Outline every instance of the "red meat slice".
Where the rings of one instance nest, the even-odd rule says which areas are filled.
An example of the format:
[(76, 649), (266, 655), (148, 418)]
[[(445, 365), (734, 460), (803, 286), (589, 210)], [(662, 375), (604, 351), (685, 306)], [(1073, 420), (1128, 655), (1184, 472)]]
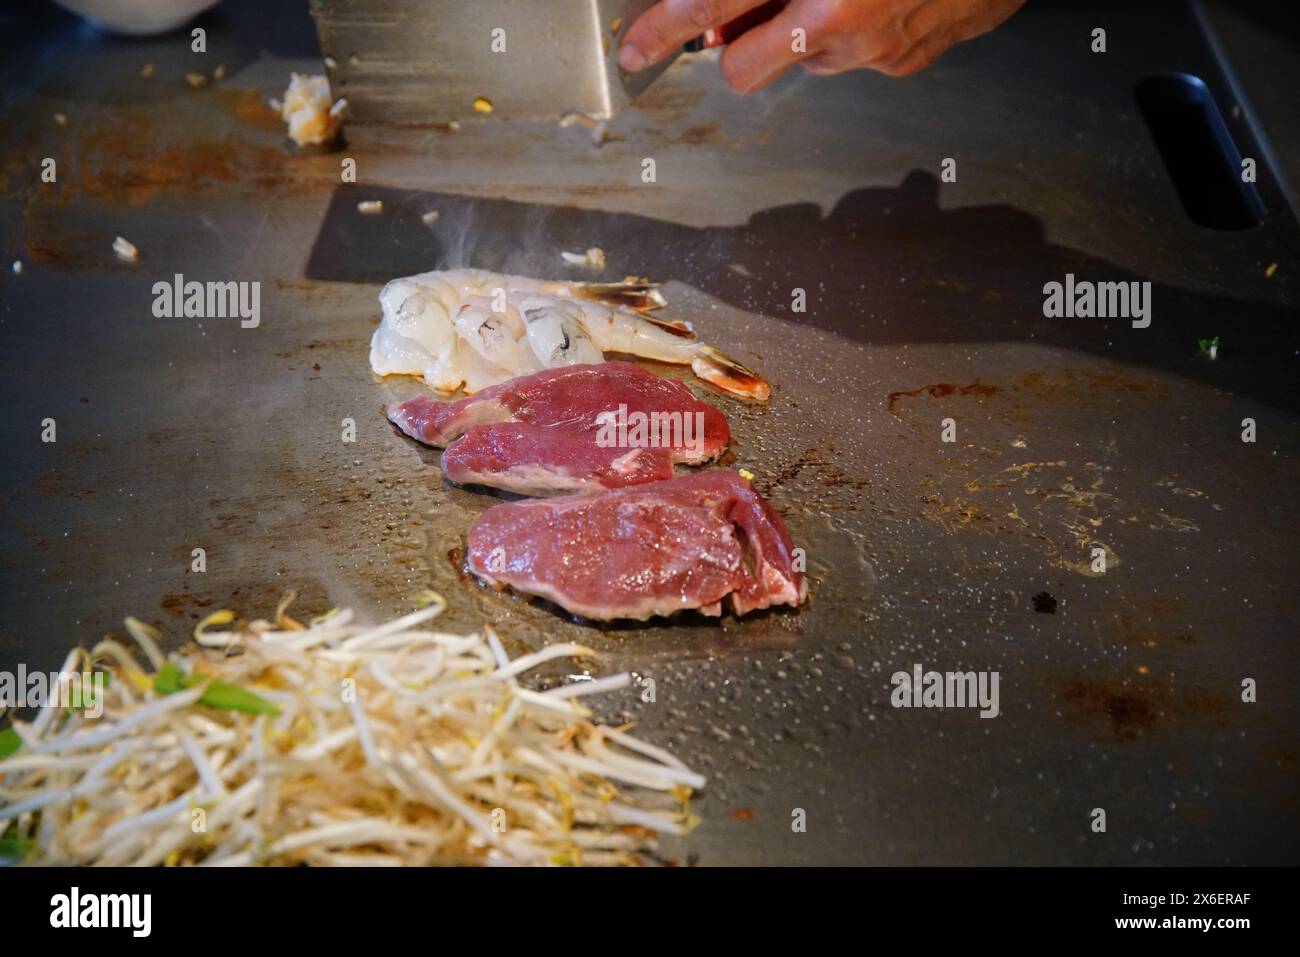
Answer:
[[(612, 362), (547, 369), (500, 383), (459, 401), (441, 402), (424, 395), (389, 407), (388, 418), (408, 435), (425, 444), (443, 448), (478, 424), (516, 422), (547, 427), (561, 427), (574, 432), (599, 432), (601, 413), (617, 414), (621, 406), (628, 415), (661, 416), (681, 415), (683, 425), (688, 416), (693, 427), (696, 413), (703, 415), (703, 435), (697, 438), (693, 431), (688, 442), (674, 442), (668, 446), (674, 462), (697, 464), (714, 460), (726, 447), (730, 439), (727, 421), (720, 411), (696, 398), (689, 388), (675, 380), (666, 379), (630, 362)], [(679, 434), (663, 436), (671, 440), (686, 436), (680, 429)]]
[(710, 471), (606, 492), (504, 503), (487, 510), (468, 533), (468, 560), (471, 570), (484, 581), (548, 599), (573, 613), (597, 620), (644, 619), (688, 609), (719, 616), (725, 600), (737, 615), (774, 605), (798, 605), (806, 595), (805, 575), (798, 569), (791, 540), (783, 519), (734, 471)]
[(511, 422), (475, 426), (448, 446), (440, 461), (445, 474), (453, 483), (487, 485), (526, 495), (546, 495), (561, 492), (597, 491), (668, 479), (674, 475), (671, 449), (602, 447), (595, 441), (595, 433)]

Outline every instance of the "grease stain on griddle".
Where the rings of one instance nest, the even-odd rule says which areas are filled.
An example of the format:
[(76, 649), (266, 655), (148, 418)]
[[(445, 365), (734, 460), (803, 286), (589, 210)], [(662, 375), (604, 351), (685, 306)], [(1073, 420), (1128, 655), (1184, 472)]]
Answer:
[(1137, 693), (1092, 686), (1081, 680), (1068, 683), (1064, 690), (1064, 697), (1069, 706), (1085, 716), (1103, 716), (1109, 720), (1112, 736), (1119, 741), (1132, 742), (1155, 725), (1158, 713), (1153, 703), (1146, 697)]
[(1033, 399), (1053, 401), (1067, 401), (1073, 405), (1097, 403), (1114, 404), (1125, 396), (1148, 395), (1154, 399), (1168, 396), (1168, 386), (1154, 376), (1127, 369), (1094, 369), (1084, 370), (1068, 368), (1050, 374), (1034, 372), (1027, 373), (1014, 383), (1013, 392)]
[(1228, 725), (1230, 699), (1225, 693), (1201, 687), (1176, 685), (1172, 677), (1166, 682), (1145, 678), (1136, 680), (1126, 677), (1093, 678), (1075, 675), (1060, 681), (1058, 693), (1065, 706), (1065, 717), (1075, 723), (1090, 727), (1105, 726), (1112, 741), (1128, 744), (1160, 730), (1190, 725), (1224, 728)]
[(1033, 607), (1035, 612), (1055, 615), (1057, 607), (1057, 599), (1048, 592), (1044, 591), (1034, 595), (1032, 599)]
[(666, 139), (666, 143), (692, 145), (701, 145), (718, 143), (720, 139), (720, 124), (716, 122), (709, 122), (689, 126), (669, 135)]
[(910, 390), (902, 390), (889, 393), (887, 399), (887, 411), (898, 414), (898, 399), (905, 397), (917, 397), (924, 394), (932, 398), (943, 398), (951, 396), (991, 396), (1003, 391), (1001, 387), (977, 381), (964, 385), (949, 383), (937, 383)]
[[(59, 162), (61, 189), (49, 196), (50, 204), (67, 205), (88, 199), (109, 205), (139, 207), (161, 195), (202, 193), (216, 186), (258, 190), (274, 189), (277, 194), (334, 188), (338, 171), (330, 158), (290, 154), (281, 143), (259, 142), (233, 131), (219, 138), (208, 136), (189, 136), (182, 139), (161, 124), (156, 111), (117, 110), (83, 129), (79, 137), (62, 146), (54, 156)], [(264, 129), (270, 118), (255, 115), (246, 95), (234, 98), (236, 116)]]
[(890, 392), (887, 397), (887, 410), (902, 418), (902, 398), (924, 396), (937, 399), (969, 397), (985, 398), (1000, 395), (1002, 399), (1001, 413), (1008, 421), (1023, 422), (1036, 421), (1042, 414), (1043, 407), (1081, 409), (1111, 408), (1141, 396), (1157, 402), (1168, 397), (1168, 385), (1155, 376), (1125, 369), (1086, 369), (1066, 368), (1045, 372), (1028, 372), (1006, 387), (988, 384), (979, 378), (968, 384), (941, 382), (913, 389)]

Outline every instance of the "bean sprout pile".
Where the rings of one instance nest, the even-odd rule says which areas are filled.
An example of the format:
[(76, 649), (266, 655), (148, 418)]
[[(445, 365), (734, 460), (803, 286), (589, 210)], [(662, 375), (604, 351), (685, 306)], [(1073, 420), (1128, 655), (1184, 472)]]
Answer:
[(237, 865), (614, 864), (656, 863), (657, 835), (685, 833), (694, 823), (688, 799), (705, 781), (671, 754), (618, 728), (593, 722), (580, 698), (629, 686), (628, 673), (560, 683), (546, 690), (521, 685), (521, 677), (547, 662), (595, 654), (577, 643), (555, 643), (511, 661), (491, 628), (465, 636), (426, 629), (446, 604), (431, 592), (426, 607), (379, 626), (361, 626), (349, 610), (336, 610), (305, 625), (287, 615), (288, 596), (272, 620), (239, 621), (231, 611), (212, 614), (195, 629), (195, 644), (164, 656), (155, 629), (132, 618), (125, 622), (131, 642), (111, 637), (66, 657), (62, 672), (106, 671), (102, 710), (46, 706), (30, 722), (12, 721), (12, 753), (0, 760), (0, 839), (30, 863), (117, 865)]

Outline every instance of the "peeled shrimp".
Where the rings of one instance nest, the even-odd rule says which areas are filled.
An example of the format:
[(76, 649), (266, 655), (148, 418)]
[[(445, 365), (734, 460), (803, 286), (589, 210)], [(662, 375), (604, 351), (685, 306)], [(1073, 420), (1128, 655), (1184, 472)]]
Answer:
[(525, 318), (527, 342), (536, 358), (546, 367), (603, 362), (603, 353), (590, 336), (576, 302), (548, 297), (525, 297), (519, 304)]
[(666, 304), (655, 284), (631, 278), (619, 283), (590, 283), (562, 280), (545, 280), (470, 269), (425, 273), (389, 282), (379, 296), (384, 317), (371, 342), (371, 367), (378, 375), (403, 374), (420, 375), (434, 390), (445, 393), (464, 387), (468, 392), (546, 367), (603, 361), (605, 352), (624, 353), (669, 363), (690, 365), (697, 376), (730, 393), (765, 402), (771, 389), (759, 375), (708, 344), (697, 341), (687, 323), (660, 319), (646, 314)]
[(488, 300), (481, 297), (468, 297), (456, 313), (453, 324), (461, 339), (479, 354), (488, 365), (504, 368), (519, 368), (520, 374), (539, 370), (542, 366), (523, 337), (529, 329), (516, 307), (509, 303), (500, 311), (493, 310)]

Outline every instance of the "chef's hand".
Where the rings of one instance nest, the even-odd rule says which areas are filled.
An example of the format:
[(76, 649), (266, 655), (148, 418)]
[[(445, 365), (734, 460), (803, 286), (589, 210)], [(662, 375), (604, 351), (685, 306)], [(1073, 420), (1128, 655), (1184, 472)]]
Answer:
[[(950, 46), (993, 30), (1019, 8), (1025, 0), (793, 0), (779, 14), (732, 41), (723, 54), (720, 67), (730, 85), (744, 94), (765, 87), (797, 62), (815, 74), (832, 74), (859, 68), (873, 69), (892, 76), (906, 76), (929, 65)], [(620, 65), (631, 73), (648, 67), (707, 30), (724, 25), (761, 4), (764, 0), (661, 0), (639, 17), (626, 33), (619, 54)], [(797, 47), (794, 30), (803, 29), (803, 50)]]

